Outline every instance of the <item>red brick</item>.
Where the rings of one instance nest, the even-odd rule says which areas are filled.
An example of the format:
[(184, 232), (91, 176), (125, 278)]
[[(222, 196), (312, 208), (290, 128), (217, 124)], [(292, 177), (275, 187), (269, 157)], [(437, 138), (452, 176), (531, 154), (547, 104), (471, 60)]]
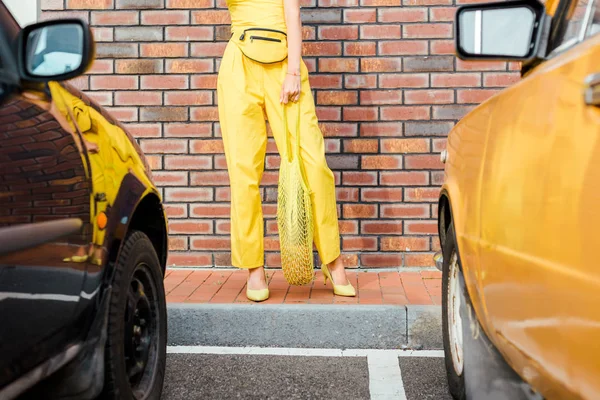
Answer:
[(207, 253), (189, 252), (178, 253), (176, 252), (172, 252), (169, 254), (168, 265), (171, 266), (189, 266), (200, 267), (213, 266), (212, 255)]
[(212, 105), (212, 93), (207, 91), (183, 91), (179, 92), (165, 92), (165, 105)]
[(360, 136), (369, 137), (373, 137), (402, 136), (402, 123), (398, 122), (376, 122), (374, 123), (362, 123), (360, 129)]
[(357, 204), (343, 204), (343, 212), (344, 218), (377, 218), (377, 205)]
[(197, 75), (192, 77), (191, 88), (196, 89), (216, 89), (217, 85), (217, 75)]
[(192, 12), (192, 24), (205, 25), (227, 25), (231, 24), (230, 16), (228, 10), (203, 10), (201, 11), (196, 11)]
[(378, 141), (373, 139), (360, 139), (358, 140), (348, 140), (344, 141), (344, 153), (377, 153), (379, 146)]
[(431, 54), (434, 55), (455, 55), (455, 46), (454, 41), (450, 40), (435, 40), (430, 42)]
[(361, 267), (400, 267), (403, 265), (402, 254), (398, 253), (364, 253), (360, 255)]
[(150, 90), (163, 89), (188, 89), (188, 77), (183, 75), (147, 75), (141, 77), (141, 88)]
[(403, 25), (403, 38), (453, 38), (452, 24), (434, 23), (432, 24), (413, 24), (415, 25), (407, 24)]
[(402, 234), (403, 230), (401, 221), (361, 221), (361, 233), (365, 234), (384, 235)]
[(398, 40), (394, 41), (383, 41), (379, 42), (378, 46), (379, 50), (379, 54), (383, 56), (406, 55), (424, 55), (428, 54), (428, 42), (419, 40)]
[(397, 205), (381, 205), (381, 218), (391, 218), (395, 219), (414, 218), (429, 218), (430, 214), (429, 205), (409, 204), (401, 204)]
[(342, 176), (342, 180), (344, 185), (353, 186), (372, 186), (377, 184), (377, 172), (366, 172), (344, 171)]
[(362, 41), (360, 42), (350, 42), (344, 43), (344, 56), (375, 56), (377, 49), (375, 42), (366, 42)]
[(358, 59), (354, 58), (325, 58), (319, 60), (319, 72), (358, 72)]
[(427, 90), (409, 90), (405, 92), (405, 104), (450, 104), (454, 102), (454, 90), (441, 90), (429, 89)]
[(376, 24), (378, 25), (369, 25), (361, 26), (360, 31), (361, 39), (397, 39), (401, 37), (401, 26), (396, 24), (390, 25)]
[(428, 74), (386, 74), (380, 76), (380, 88), (417, 88), (421, 87), (423, 88), (428, 87), (429, 83), (429, 78)]
[(424, 171), (404, 171), (400, 172), (381, 172), (381, 184), (387, 186), (419, 185), (425, 185), (429, 183), (428, 173)]
[(414, 254), (407, 253), (405, 256), (405, 262), (404, 267), (430, 267), (435, 265), (433, 258), (433, 253), (426, 253)]
[(365, 58), (361, 59), (361, 72), (394, 72), (401, 71), (402, 66), (402, 62), (401, 58), (384, 58), (381, 57), (377, 58)]
[(405, 167), (408, 169), (444, 169), (443, 163), (441, 163), (439, 155), (409, 155), (405, 157)]
[(193, 107), (190, 112), (192, 122), (193, 121), (219, 121), (218, 111), (217, 107)]
[(119, 74), (149, 74), (162, 73), (163, 71), (162, 65), (163, 65), (162, 60), (139, 60), (129, 59), (127, 60), (118, 60), (114, 61), (115, 65), (116, 72)]
[(423, 22), (427, 21), (427, 8), (407, 8), (397, 7), (395, 8), (383, 8), (378, 10), (379, 22), (384, 23), (394, 23)]
[(433, 7), (429, 9), (430, 21), (435, 22), (454, 22), (456, 11), (456, 7)]
[(141, 43), (140, 46), (140, 53), (142, 57), (167, 58), (188, 57), (188, 48), (187, 43)]
[(216, 43), (193, 43), (191, 46), (191, 57), (222, 57), (223, 54), (227, 45), (227, 42), (218, 42)]
[(345, 75), (345, 86), (347, 89), (370, 88), (377, 88), (377, 74), (368, 75), (362, 74), (360, 75)]
[(109, 60), (95, 59), (91, 67), (87, 72), (89, 74), (112, 74), (114, 71), (114, 60)]
[(183, 187), (179, 188), (165, 188), (165, 200), (168, 202), (209, 202), (213, 200), (213, 190), (210, 188), (202, 188)]
[(434, 235), (438, 233), (437, 221), (405, 221), (405, 231), (407, 235), (416, 234), (414, 235), (429, 234)]
[(191, 217), (202, 218), (226, 217), (230, 217), (230, 209), (229, 205), (221, 204), (210, 204), (206, 205), (191, 205)]
[(98, 42), (110, 42), (114, 40), (114, 35), (113, 28), (93, 28), (93, 36), (95, 41)]
[(361, 168), (365, 170), (376, 169), (402, 169), (402, 156), (373, 155), (365, 155), (362, 158)]
[(325, 106), (317, 106), (316, 111), (317, 117), (319, 121), (337, 121), (341, 120), (341, 107)]
[(162, 105), (162, 93), (158, 92), (136, 91), (130, 92), (115, 92), (115, 105)]
[(383, 153), (425, 153), (429, 152), (429, 143), (427, 139), (384, 139), (381, 144)]
[(216, 154), (223, 153), (224, 149), (223, 148), (223, 141), (220, 139), (216, 139), (214, 140), (196, 140), (191, 142), (191, 152), (198, 154)]
[(405, 202), (437, 202), (439, 199), (440, 189), (436, 187), (428, 187), (424, 188), (405, 188)]
[(371, 105), (394, 104), (402, 104), (402, 90), (370, 90), (364, 91), (364, 90), (360, 92), (360, 105)]
[(344, 251), (377, 251), (377, 238), (373, 237), (343, 237), (342, 242), (342, 247)]
[(405, 236), (401, 237), (381, 237), (381, 251), (422, 251), (429, 250), (429, 239), (422, 237), (410, 237)]
[(166, 70), (168, 73), (175, 74), (204, 73), (209, 73), (214, 71), (213, 62), (212, 60), (204, 59), (182, 59), (180, 60), (166, 60)]
[(374, 121), (378, 119), (378, 109), (375, 107), (345, 107), (343, 111), (343, 117), (345, 121)]
[(133, 90), (138, 89), (138, 78), (133, 76), (117, 76), (112, 75), (108, 76), (90, 76), (90, 85), (91, 89), (96, 90)]
[(520, 78), (520, 73), (484, 73), (483, 83), (485, 87), (506, 87), (518, 82), (519, 82)]
[(340, 56), (342, 53), (342, 48), (341, 43), (335, 42), (336, 43), (328, 42), (303, 42), (303, 56), (307, 57), (316, 56)]
[(211, 136), (212, 132), (212, 127), (211, 123), (175, 123), (171, 124), (165, 124), (164, 127), (165, 137), (197, 137), (201, 136), (206, 137)]
[(423, 106), (387, 106), (381, 108), (381, 120), (400, 120), (404, 121), (409, 120), (426, 120), (430, 118), (430, 112), (429, 107)]
[(354, 40), (358, 39), (358, 27), (346, 25), (347, 26), (318, 26), (318, 36), (320, 40)]
[(214, 28), (207, 26), (168, 26), (165, 31), (165, 36), (167, 41), (212, 41), (214, 37)]
[(187, 185), (188, 180), (188, 176), (187, 172), (179, 171), (153, 171), (153, 180), (155, 184), (161, 187), (178, 186), (183, 186)]
[(133, 25), (137, 25), (139, 18), (139, 13), (136, 11), (93, 11), (91, 14), (91, 24), (94, 26), (101, 26), (106, 25), (110, 26)]
[(506, 71), (506, 63), (501, 61), (491, 61), (487, 62), (481, 61), (464, 61), (457, 59), (456, 70), (459, 71)]
[(321, 123), (320, 127), (324, 137), (352, 137), (357, 136), (357, 126), (353, 123), (341, 123), (329, 122), (327, 123)]
[(361, 191), (361, 201), (366, 202), (401, 202), (403, 199), (403, 193), (401, 188), (363, 188)]
[(158, 10), (160, 11), (143, 11), (141, 15), (141, 20), (142, 24), (147, 25), (184, 25), (189, 24), (189, 13), (186, 11)]
[[(359, 0), (319, 0), (318, 6), (321, 7), (355, 7), (359, 5)], [(312, 8), (316, 5), (312, 4)]]
[(188, 249), (187, 240), (187, 238), (183, 237), (181, 237), (169, 236), (168, 245), (169, 251), (183, 251)]
[(481, 75), (477, 73), (441, 73), (437, 74), (432, 74), (432, 82), (431, 87), (468, 87), (479, 86), (481, 83)]
[(454, 2), (451, 0), (403, 0), (403, 5), (406, 6), (425, 6), (446, 5), (450, 5)]
[(165, 211), (167, 215), (167, 217), (171, 219), (176, 218), (187, 218), (188, 215), (187, 210), (187, 204), (165, 204)]
[(177, 156), (165, 156), (165, 168), (171, 170), (184, 170), (188, 171), (193, 170), (212, 169), (212, 161), (211, 157), (207, 156), (185, 155), (179, 155)]
[(212, 171), (210, 172), (192, 172), (191, 177), (191, 184), (197, 186), (210, 186), (214, 185), (223, 186), (229, 186), (229, 174), (225, 171)]
[(336, 188), (336, 197), (339, 202), (358, 202), (359, 200), (359, 189), (357, 188), (346, 188), (342, 187), (340, 188)]
[(369, 10), (367, 9), (345, 9), (344, 12), (344, 22), (349, 23), (375, 23), (377, 19), (376, 10), (374, 9)]
[(342, 77), (334, 75), (321, 75), (313, 74), (309, 76), (310, 83), (311, 89), (342, 89)]
[(320, 105), (350, 105), (357, 104), (358, 100), (358, 95), (356, 91), (351, 91), (347, 90), (341, 91), (322, 91), (317, 92), (317, 103)]
[(187, 9), (208, 8), (214, 8), (214, 0), (167, 0), (167, 8), (176, 9)]
[(141, 149), (146, 153), (152, 153), (159, 154), (172, 153), (170, 154), (179, 153), (187, 153), (188, 148), (188, 144), (186, 140), (164, 139), (158, 140), (143, 140), (141, 143)]
[(457, 94), (457, 103), (476, 104), (482, 103), (499, 92), (499, 90), (489, 89), (467, 89), (465, 90), (459, 90)]
[(113, 117), (122, 122), (138, 122), (138, 108), (134, 107), (105, 107), (106, 111), (110, 112)]

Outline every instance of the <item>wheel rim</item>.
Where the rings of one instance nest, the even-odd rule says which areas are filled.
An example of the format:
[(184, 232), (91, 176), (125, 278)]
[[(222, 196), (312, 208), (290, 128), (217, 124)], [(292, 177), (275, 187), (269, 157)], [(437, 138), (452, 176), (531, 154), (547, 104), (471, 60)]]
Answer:
[(141, 263), (135, 269), (129, 285), (125, 314), (124, 342), (126, 372), (134, 398), (139, 399), (144, 398), (150, 389), (156, 372), (156, 366), (158, 362), (158, 345), (160, 332), (159, 328), (160, 324), (159, 307), (157, 292), (151, 273), (147, 265)]
[(453, 252), (449, 263), (448, 302), (448, 317), (449, 339), (454, 370), (458, 376), (462, 376), (464, 359), (463, 358), (463, 341), (462, 320), (460, 314), (462, 299), (460, 291), (459, 278), (460, 268), (459, 270), (457, 253)]

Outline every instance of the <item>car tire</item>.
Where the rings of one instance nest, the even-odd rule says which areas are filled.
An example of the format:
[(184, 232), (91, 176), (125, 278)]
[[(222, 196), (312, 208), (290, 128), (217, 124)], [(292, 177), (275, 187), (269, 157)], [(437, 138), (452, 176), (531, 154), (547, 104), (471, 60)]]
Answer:
[(464, 375), (464, 353), (462, 350), (462, 324), (459, 317), (457, 323), (455, 315), (460, 315), (460, 307), (456, 311), (457, 303), (453, 299), (454, 296), (459, 296), (458, 301), (464, 300), (464, 294), (457, 290), (458, 284), (455, 280), (459, 279), (458, 274), (462, 275), (462, 268), (455, 240), (453, 224), (451, 223), (448, 229), (443, 250), (442, 291), (442, 311), (443, 337), (445, 360), (449, 390), (454, 399), (461, 400), (466, 399)]
[(105, 384), (101, 398), (125, 400), (140, 399), (158, 400), (161, 396), (166, 364), (167, 317), (162, 268), (150, 239), (143, 232), (135, 231), (130, 233), (124, 243), (115, 265), (115, 271), (112, 284), (113, 288), (109, 308), (107, 342), (105, 353)]

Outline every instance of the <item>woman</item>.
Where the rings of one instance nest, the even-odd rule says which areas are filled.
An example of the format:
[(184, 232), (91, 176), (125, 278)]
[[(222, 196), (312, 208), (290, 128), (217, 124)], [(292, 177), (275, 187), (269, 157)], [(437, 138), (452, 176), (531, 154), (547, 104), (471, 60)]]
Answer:
[[(354, 287), (348, 282), (343, 261), (341, 257), (334, 177), (326, 162), (323, 137), (318, 125), (314, 102), (308, 80), (308, 71), (301, 58), (302, 38), (299, 0), (227, 0), (232, 22), (232, 37), (225, 51), (219, 71), (218, 84), (218, 99), (219, 115), (231, 187), (231, 231), (232, 263), (235, 267), (248, 269), (247, 296), (252, 301), (266, 300), (269, 295), (264, 269), (264, 244), (263, 219), (259, 186), (264, 168), (267, 140), (265, 119), (266, 115), (280, 152), (285, 144), (283, 107), (290, 107), (287, 114), (290, 121), (296, 121), (300, 111), (300, 153), (312, 197), (314, 221), (314, 240), (323, 264), (323, 274), (332, 281), (335, 295), (355, 296)], [(272, 43), (275, 54), (279, 42), (283, 48), (283, 61), (265, 63), (248, 56), (248, 47), (254, 44), (255, 37), (265, 49)], [(270, 50), (262, 50), (257, 56), (268, 57)], [(289, 134), (296, 135), (293, 122)]]

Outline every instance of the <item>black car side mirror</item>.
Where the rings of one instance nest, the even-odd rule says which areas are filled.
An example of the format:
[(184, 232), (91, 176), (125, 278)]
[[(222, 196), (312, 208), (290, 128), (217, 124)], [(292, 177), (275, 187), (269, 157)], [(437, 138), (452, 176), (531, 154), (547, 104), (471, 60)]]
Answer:
[(537, 48), (540, 41), (545, 12), (544, 6), (536, 0), (518, 0), (498, 3), (479, 4), (463, 6), (457, 10), (455, 27), (456, 49), (458, 57), (464, 60), (504, 60), (527, 61), (537, 56)]
[(18, 55), (20, 76), (23, 80), (36, 82), (57, 81), (67, 80), (83, 74), (89, 67), (94, 59), (95, 47), (91, 31), (87, 23), (79, 19), (62, 19), (46, 21), (30, 25), (21, 30), (18, 41)]

